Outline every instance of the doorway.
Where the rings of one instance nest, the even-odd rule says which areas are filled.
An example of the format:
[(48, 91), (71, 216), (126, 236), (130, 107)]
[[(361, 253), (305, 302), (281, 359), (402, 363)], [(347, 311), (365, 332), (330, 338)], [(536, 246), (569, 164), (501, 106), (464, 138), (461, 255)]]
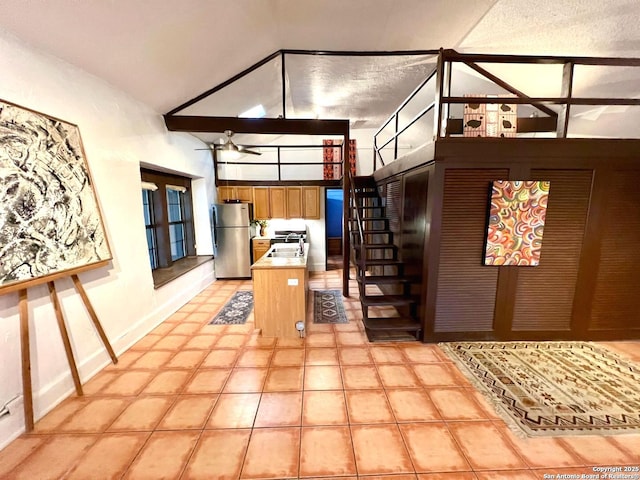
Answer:
[(325, 188), (325, 217), (326, 247), (326, 269), (330, 270), (342, 268), (343, 209), (343, 191), (341, 187), (328, 188)]

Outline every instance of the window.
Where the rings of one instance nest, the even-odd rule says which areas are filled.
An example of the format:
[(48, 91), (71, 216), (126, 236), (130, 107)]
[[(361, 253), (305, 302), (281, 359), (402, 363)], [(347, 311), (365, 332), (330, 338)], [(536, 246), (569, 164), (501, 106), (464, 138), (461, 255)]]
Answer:
[(183, 197), (185, 188), (168, 185), (166, 190), (167, 194), (169, 232), (171, 257), (173, 261), (185, 257), (185, 240), (186, 222), (184, 219), (184, 202)]
[(152, 270), (156, 270), (173, 266), (174, 262), (178, 262), (186, 257), (195, 256), (195, 248), (191, 194), (191, 180), (185, 177), (143, 169), (141, 173), (142, 181), (142, 199), (149, 259)]
[(143, 185), (142, 196), (144, 216), (149, 259), (150, 259), (151, 268), (155, 270), (158, 266), (158, 255), (156, 234), (155, 230), (156, 226), (153, 220), (154, 217), (153, 212), (153, 202), (152, 198), (153, 192), (153, 187), (149, 188), (145, 185)]

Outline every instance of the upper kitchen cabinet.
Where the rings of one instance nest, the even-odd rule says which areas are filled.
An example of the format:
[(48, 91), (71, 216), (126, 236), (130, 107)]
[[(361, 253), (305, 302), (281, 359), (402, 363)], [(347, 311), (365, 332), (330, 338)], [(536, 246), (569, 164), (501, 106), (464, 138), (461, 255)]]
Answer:
[(287, 218), (303, 218), (303, 204), (302, 187), (287, 187), (286, 194)]
[(318, 186), (306, 186), (302, 187), (302, 191), (303, 217), (309, 219), (320, 219), (320, 195)]
[(253, 188), (250, 186), (218, 186), (218, 201), (223, 202), (229, 200), (239, 200), (242, 202), (253, 203)]
[(292, 186), (288, 187), (280, 186), (273, 186), (271, 187), (253, 187), (254, 215), (255, 219), (281, 218), (286, 219), (293, 218), (320, 219), (320, 195), (318, 186)]
[(290, 218), (287, 216), (286, 201), (286, 187), (269, 187), (270, 210), (271, 218)]
[(253, 187), (254, 207), (254, 218), (259, 219), (267, 219), (271, 218), (270, 200), (270, 196), (269, 187)]

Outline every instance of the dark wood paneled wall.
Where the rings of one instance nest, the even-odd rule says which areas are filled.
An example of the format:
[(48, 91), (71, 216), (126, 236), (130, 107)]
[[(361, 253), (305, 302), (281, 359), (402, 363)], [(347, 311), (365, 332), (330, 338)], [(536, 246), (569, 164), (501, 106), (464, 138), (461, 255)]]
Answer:
[(640, 270), (638, 258), (640, 254), (640, 196), (638, 192), (640, 187), (640, 170), (621, 169), (611, 172), (608, 177), (609, 183), (606, 196), (602, 206), (604, 213), (602, 217), (600, 254), (595, 291), (594, 291), (589, 328), (590, 333), (632, 329), (636, 329), (640, 333)]
[[(431, 223), (432, 236), (427, 251), (429, 263), (438, 263), (424, 272), (429, 274), (425, 297), (426, 341), (473, 339), (521, 340), (528, 339), (608, 339), (640, 338), (640, 232), (640, 196), (636, 192), (640, 183), (640, 142), (625, 140), (521, 140), (449, 142), (445, 139), (435, 147), (435, 175), (442, 193), (435, 199), (426, 221)], [(483, 260), (491, 182), (497, 179), (526, 180), (549, 180), (551, 184), (540, 265), (536, 267), (505, 267), (483, 266)]]
[[(412, 155), (404, 172), (401, 158), (387, 174), (375, 172), (384, 197), (391, 201), (394, 218), (400, 204), (401, 233), (399, 245), (403, 259), (417, 260), (414, 251), (424, 245), (422, 301), (421, 310), (425, 328), (425, 341), (492, 339), (504, 340), (603, 339), (640, 338), (640, 198), (637, 192), (640, 182), (640, 140), (563, 139), (441, 139), (434, 147)], [(549, 180), (551, 184), (540, 265), (536, 267), (499, 267), (483, 265), (491, 182), (497, 179), (526, 180)], [(410, 172), (420, 172), (419, 162), (429, 163), (421, 177), (411, 180)], [(401, 179), (403, 187), (398, 195), (390, 183)]]
[(511, 329), (515, 331), (569, 331), (571, 328), (573, 304), (591, 191), (593, 170), (569, 170), (533, 169), (530, 175), (530, 179), (549, 180), (551, 187), (548, 207), (544, 230), (540, 265), (535, 267), (509, 267), (518, 273), (512, 325)]
[(440, 235), (439, 275), (437, 281), (437, 298), (433, 330), (437, 332), (493, 332), (495, 300), (497, 291), (498, 268), (485, 268), (482, 264), (484, 241), (486, 233), (489, 186), (494, 178), (505, 178), (509, 173), (507, 169), (473, 169), (464, 168), (446, 170), (444, 177), (444, 192), (442, 204), (442, 224)]

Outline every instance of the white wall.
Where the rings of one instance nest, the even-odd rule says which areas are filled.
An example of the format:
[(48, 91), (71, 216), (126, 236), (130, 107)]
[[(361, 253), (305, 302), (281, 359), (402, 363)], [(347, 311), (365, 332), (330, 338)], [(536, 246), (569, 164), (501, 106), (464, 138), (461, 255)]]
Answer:
[(267, 235), (273, 235), (276, 230), (307, 230), (307, 240), (309, 244), (308, 267), (310, 271), (326, 271), (326, 238), (324, 188), (320, 187), (320, 219), (316, 220), (310, 219), (272, 219), (268, 220)]
[[(78, 124), (104, 218), (104, 222), (114, 259), (109, 266), (79, 275), (116, 353), (121, 353), (213, 280), (213, 263), (208, 262), (164, 287), (154, 291), (147, 253), (140, 190), (140, 163), (179, 172), (195, 178), (193, 182), (197, 249), (199, 254), (211, 254), (213, 250), (209, 222), (209, 207), (213, 202), (213, 185), (211, 157), (207, 151), (194, 151), (203, 144), (190, 135), (167, 132), (160, 115), (99, 79), (60, 60), (34, 50), (0, 29), (0, 99)], [(28, 289), (35, 416), (40, 417), (73, 391), (73, 385), (46, 285)], [(81, 376), (84, 382), (110, 361), (70, 281), (64, 278), (56, 282)], [(17, 293), (0, 296), (0, 407), (22, 392), (19, 325)], [(23, 431), (24, 421), (21, 412), (0, 418), (0, 449)]]

